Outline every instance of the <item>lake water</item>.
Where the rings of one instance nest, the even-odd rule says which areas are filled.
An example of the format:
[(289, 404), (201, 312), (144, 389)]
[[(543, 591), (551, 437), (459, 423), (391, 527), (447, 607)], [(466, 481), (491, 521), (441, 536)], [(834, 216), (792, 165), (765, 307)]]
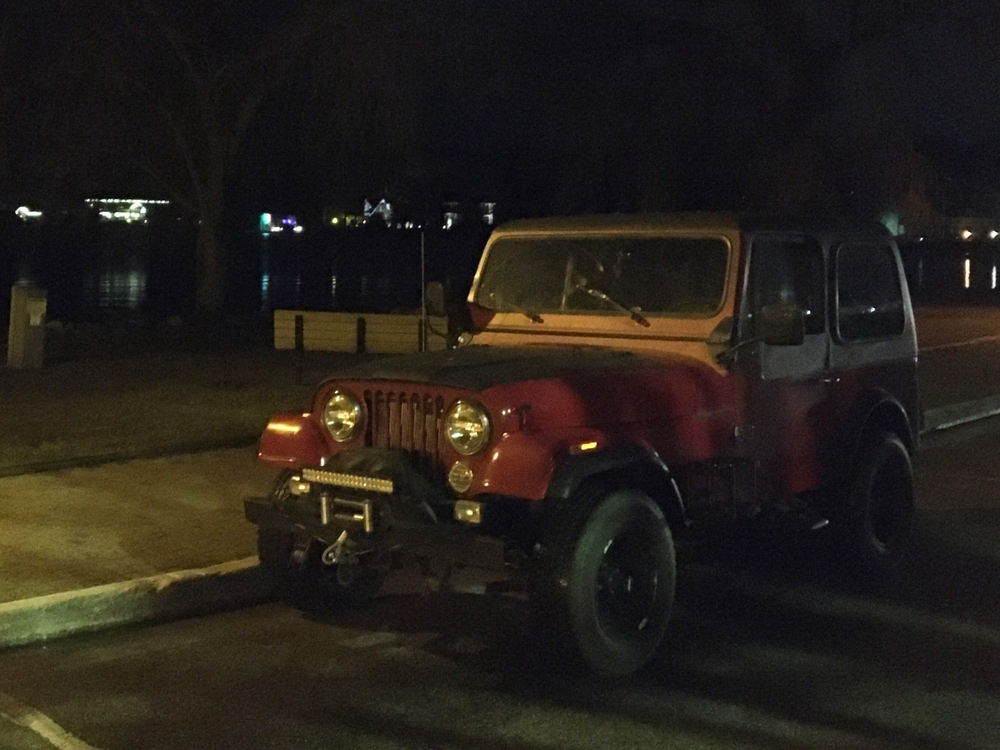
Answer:
[[(421, 272), (421, 233), (406, 231), (340, 229), (283, 236), (244, 233), (229, 237), (228, 287), (225, 310), (236, 315), (265, 314), (276, 308), (385, 312), (416, 309), (420, 303), (422, 277), (443, 282), (458, 295), (464, 295), (487, 237), (485, 231), (426, 233)], [(0, 284), (6, 292), (24, 271), (48, 292), (49, 320), (73, 321), (107, 317), (139, 317), (157, 320), (190, 314), (194, 306), (194, 234), (171, 228), (101, 225), (84, 227), (0, 226)]]
[[(171, 228), (98, 226), (99, 227), (0, 227), (0, 303), (23, 268), (29, 268), (36, 282), (48, 290), (49, 320), (77, 321), (112, 316), (160, 320), (174, 316), (187, 317), (194, 308), (193, 234)], [(421, 235), (414, 231), (333, 230), (282, 236), (245, 233), (231, 237), (226, 312), (238, 315), (264, 315), (275, 309), (340, 310), (376, 312), (407, 311), (419, 308), (421, 287)], [(916, 304), (1000, 304), (1000, 247), (994, 242), (907, 243), (901, 246), (912, 295)], [(468, 232), (437, 232), (424, 235), (424, 279), (444, 282), (452, 300), (464, 298), (487, 236), (485, 231)]]

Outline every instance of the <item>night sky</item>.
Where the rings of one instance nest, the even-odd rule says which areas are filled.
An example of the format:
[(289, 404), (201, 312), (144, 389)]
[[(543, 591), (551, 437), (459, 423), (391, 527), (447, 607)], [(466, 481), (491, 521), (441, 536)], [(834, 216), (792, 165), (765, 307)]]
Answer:
[(933, 1), (868, 3), (831, 0), (541, 3), (522, 0), (331, 2), (302, 1), (140, 2), (47, 0), (1, 11), (0, 199), (7, 204), (67, 205), (91, 195), (123, 192), (167, 197), (199, 214), (219, 169), (226, 215), (234, 218), (276, 203), (306, 215), (332, 208), (357, 211), (363, 199), (386, 196), (416, 208), (438, 206), (442, 200), (496, 200), (505, 216), (592, 211), (735, 208), (875, 214), (893, 208), (918, 217), (1000, 212), (1000, 12), (994, 3)]

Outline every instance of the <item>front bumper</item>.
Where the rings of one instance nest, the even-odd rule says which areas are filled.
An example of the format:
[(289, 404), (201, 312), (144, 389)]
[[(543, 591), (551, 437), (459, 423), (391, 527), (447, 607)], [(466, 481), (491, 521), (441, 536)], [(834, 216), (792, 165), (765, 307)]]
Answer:
[(425, 557), (435, 562), (455, 564), (500, 571), (506, 568), (506, 546), (501, 539), (480, 535), (457, 525), (416, 528), (396, 527), (369, 534), (340, 522), (324, 525), (300, 511), (277, 505), (267, 498), (252, 498), (244, 501), (245, 517), (256, 525), (286, 531), (316, 541), (322, 549), (336, 544), (344, 530), (353, 544), (353, 553), (357, 555), (369, 554), (396, 553), (413, 557)]
[[(484, 514), (486, 522), (471, 525), (454, 520), (455, 497), (444, 483), (433, 483), (411, 467), (405, 455), (382, 450), (364, 449), (354, 455), (319, 468), (296, 471), (271, 497), (247, 499), (244, 504), (246, 518), (256, 525), (294, 534), (302, 542), (315, 543), (320, 549), (331, 550), (346, 544), (353, 556), (373, 555), (380, 558), (389, 553), (426, 559), (435, 563), (455, 564), (498, 571), (508, 569), (517, 547), (506, 532), (515, 527), (495, 520), (524, 516), (528, 511), (527, 501), (498, 501), (494, 506), (503, 511), (500, 515)], [(511, 512), (512, 505), (524, 512)]]

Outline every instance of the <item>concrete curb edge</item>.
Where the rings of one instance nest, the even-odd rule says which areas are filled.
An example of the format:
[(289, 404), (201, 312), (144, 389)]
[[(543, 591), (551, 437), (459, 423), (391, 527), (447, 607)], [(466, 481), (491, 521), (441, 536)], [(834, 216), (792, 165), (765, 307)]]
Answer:
[(257, 556), (253, 556), (199, 569), (191, 569), (4, 603), (0, 603), (0, 648), (21, 646), (76, 634), (154, 620), (163, 621), (233, 609), (266, 601), (272, 597), (259, 571)]
[(1000, 396), (990, 396), (984, 398), (926, 410), (923, 416), (923, 426), (920, 433), (924, 434), (953, 427), (1000, 414)]
[(178, 455), (185, 455), (217, 450), (248, 448), (255, 446), (260, 437), (259, 432), (252, 434), (248, 434), (151, 446), (138, 449), (125, 449), (107, 453), (56, 459), (18, 464), (0, 465), (0, 478), (28, 474), (43, 473), (81, 468), (89, 468), (114, 463), (120, 463), (135, 460), (165, 458)]

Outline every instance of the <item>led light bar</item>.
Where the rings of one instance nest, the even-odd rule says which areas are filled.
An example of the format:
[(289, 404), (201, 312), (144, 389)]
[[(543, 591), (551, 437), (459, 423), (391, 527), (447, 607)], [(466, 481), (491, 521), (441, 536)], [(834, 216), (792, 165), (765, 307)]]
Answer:
[(302, 478), (308, 481), (360, 490), (369, 491), (385, 494), (392, 494), (394, 490), (394, 485), (392, 480), (313, 469), (303, 469)]

